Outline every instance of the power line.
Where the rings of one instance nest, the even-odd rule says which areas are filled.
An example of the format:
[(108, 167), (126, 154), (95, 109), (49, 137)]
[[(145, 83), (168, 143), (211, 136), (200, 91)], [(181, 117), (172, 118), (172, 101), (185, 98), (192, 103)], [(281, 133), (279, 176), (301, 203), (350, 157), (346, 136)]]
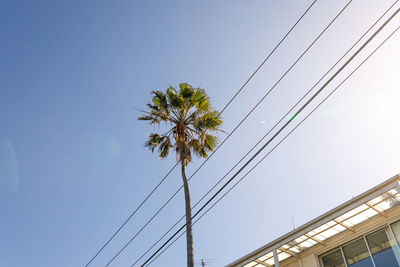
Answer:
[[(223, 198), (227, 194), (239, 183), (246, 177), (248, 173), (247, 173), (236, 183), (223, 195), (198, 218), (194, 221), (193, 225), (197, 222), (210, 210)], [(150, 261), (148, 265), (149, 265), (156, 259), (160, 256), (171, 246), (185, 233), (185, 230), (165, 248), (151, 261)], [(279, 142), (266, 156), (267, 156), (282, 142), (301, 124), (304, 120), (304, 118), (300, 123)], [(334, 89), (334, 91), (325, 98), (317, 107), (317, 108), (330, 96), (334, 93), (339, 86), (338, 87)], [(306, 117), (306, 118), (311, 115), (311, 114), (314, 110)], [(394, 31), (396, 32), (400, 27), (399, 27)], [(259, 162), (255, 165), (257, 165), (261, 162)], [(361, 65), (357, 67), (358, 69)], [(344, 80), (342, 83), (346, 82)], [(348, 77), (347, 76), (346, 81)]]
[(101, 252), (111, 241), (120, 231), (136, 213), (144, 204), (158, 188), (164, 181), (174, 169), (175, 169), (179, 162), (177, 162), (168, 172), (156, 186), (147, 196), (140, 204), (130, 215), (123, 223), (106, 242), (101, 248), (90, 260), (86, 265), (86, 267), (98, 256)]
[[(250, 81), (261, 68), (269, 59), (287, 37), (299, 23), (308, 12), (314, 5), (318, 0), (314, 0), (295, 23), (278, 43), (268, 55), (256, 69), (239, 89), (228, 102), (219, 113), (218, 118), (233, 101)], [(161, 180), (139, 205), (129, 216), (117, 230), (113, 234), (100, 249), (96, 253), (90, 260), (86, 265), (86, 267), (94, 260), (111, 241), (137, 212), (159, 187), (176, 167), (179, 163), (178, 161), (167, 173)], [(219, 148), (225, 142), (222, 142), (210, 155), (196, 170), (189, 179), (194, 176), (212, 156)], [(224, 141), (230, 137), (228, 136)], [(180, 188), (178, 191), (182, 189)], [(176, 195), (175, 193), (173, 197)]]
[[(322, 31), (306, 49), (296, 60), (286, 71), (270, 89), (259, 101), (246, 115), (235, 127), (228, 135), (219, 145), (216, 149), (195, 171), (188, 179), (189, 182), (191, 179), (199, 170), (211, 157), (227, 140), (242, 124), (254, 111), (262, 102), (275, 88), (283, 79), (303, 57), (319, 39), (344, 11), (348, 7), (352, 0), (350, 0)], [(183, 188), (183, 184), (163, 205), (145, 224), (117, 253), (106, 265), (107, 266), (129, 245), (147, 226), (169, 203), (179, 192)]]
[[(302, 100), (323, 80), (340, 62), (376, 25), (395, 5), (399, 1), (397, 0), (378, 18), (375, 22), (345, 53), (313, 86), (294, 104), (286, 114), (282, 116), (280, 120), (255, 144), (227, 173), (205, 194), (196, 203), (192, 208), (192, 210), (213, 190), (246, 158), (277, 126), (281, 123), (283, 119), (287, 117)], [(186, 216), (184, 214), (173, 226), (169, 228), (169, 230), (165, 233), (132, 264), (133, 267), (137, 263), (154, 247), (171, 231), (172, 231), (174, 227), (180, 223), (182, 219)], [(184, 231), (176, 240), (182, 235), (186, 232)], [(198, 220), (203, 216), (202, 215)]]
[[(374, 52), (369, 55), (367, 59), (363, 62), (338, 86), (326, 97), (321, 101), (317, 107), (312, 110), (310, 114), (309, 114), (293, 129), (276, 145), (272, 148), (270, 152), (267, 154), (249, 171), (236, 183), (225, 193), (196, 220), (193, 224), (193, 225), (201, 219), (210, 210), (232, 190), (238, 184), (256, 167), (270, 154), (295, 130), (296, 130), (298, 126), (303, 123), (305, 119), (306, 119), (324, 102), (355, 72), (366, 61), (371, 56), (375, 53), (377, 49), (378, 49), (395, 33), (400, 29), (400, 26), (396, 28), (396, 29)], [(151, 261), (146, 265), (148, 266), (153, 262), (180, 238), (186, 231), (183, 231), (180, 235), (163, 250)]]
[[(294, 116), (283, 125), (258, 151), (235, 173), (213, 196), (193, 215), (191, 219), (195, 218), (217, 195), (223, 191), (223, 190), (249, 163), (264, 149), (293, 121), (295, 117), (297, 117), (320, 92), (337, 76), (365, 47), (389, 22), (400, 10), (399, 8), (367, 41), (352, 55), (318, 91), (296, 112)], [(396, 33), (400, 26), (389, 35), (366, 59), (360, 63), (360, 65), (347, 76), (344, 81), (343, 81), (316, 107), (293, 129), (268, 153), (260, 160), (231, 188), (221, 197), (218, 201), (223, 198), (226, 194), (249, 174), (260, 163), (278, 146), (296, 129), (330, 96), (356, 71), (395, 33)], [(186, 223), (176, 232), (155, 252), (140, 266), (146, 266), (147, 263), (185, 227), (187, 223)], [(206, 212), (211, 209), (210, 207)]]
[(311, 4), (300, 17), (296, 22), (285, 35), (278, 43), (265, 59), (262, 62), (252, 74), (246, 81), (242, 86), (230, 100), (221, 111), (220, 113), (224, 112), (224, 111), (231, 103), (242, 90), (249, 82), (260, 69), (265, 63), (272, 55), (275, 51), (282, 43), (291, 32), (303, 18), (308, 12), (316, 2), (318, 0), (314, 0)]

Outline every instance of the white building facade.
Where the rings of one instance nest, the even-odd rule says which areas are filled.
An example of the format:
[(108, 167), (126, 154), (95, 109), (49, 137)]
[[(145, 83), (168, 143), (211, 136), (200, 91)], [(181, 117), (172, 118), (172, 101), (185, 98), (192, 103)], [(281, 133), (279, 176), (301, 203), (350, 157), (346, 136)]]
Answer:
[(396, 175), (390, 179), (345, 203), (275, 240), (228, 265), (228, 267), (338, 267), (400, 267), (400, 175)]

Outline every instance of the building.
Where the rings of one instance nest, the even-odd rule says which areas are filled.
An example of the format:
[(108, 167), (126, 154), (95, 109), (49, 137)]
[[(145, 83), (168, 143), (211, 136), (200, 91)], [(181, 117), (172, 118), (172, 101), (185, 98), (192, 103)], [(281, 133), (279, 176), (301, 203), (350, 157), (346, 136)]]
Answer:
[(400, 267), (400, 173), (390, 179), (362, 194), (275, 240), (228, 265), (230, 267), (315, 267)]

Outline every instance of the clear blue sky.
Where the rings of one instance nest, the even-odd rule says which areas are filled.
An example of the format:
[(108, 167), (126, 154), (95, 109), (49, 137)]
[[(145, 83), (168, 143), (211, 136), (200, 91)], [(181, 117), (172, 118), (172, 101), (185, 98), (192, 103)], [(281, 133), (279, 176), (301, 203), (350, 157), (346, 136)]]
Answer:
[[(0, 9), (0, 266), (18, 266), (59, 267), (83, 266), (170, 168), (176, 162), (174, 157), (161, 161), (142, 146), (147, 135), (153, 128), (136, 120), (138, 113), (133, 108), (142, 108), (150, 98), (150, 91), (185, 82), (206, 88), (216, 109), (221, 109), (229, 99), (311, 2), (307, 1), (238, 1), (87, 1), (1, 0)], [(400, 111), (398, 107), (400, 98), (400, 36), (396, 35), (326, 103), (222, 202), (194, 227), (195, 258), (215, 259), (214, 266), (222, 266), (292, 229), (292, 217), (297, 226), (400, 172)], [(394, 1), (354, 0), (341, 18), (259, 108), (195, 177), (190, 184), (194, 202), (242, 156), (271, 126), (339, 57)], [(344, 5), (346, 1), (319, 0), (303, 22), (239, 96), (223, 115), (226, 132), (231, 130)], [(92, 265), (102, 266), (182, 183), (178, 170), (167, 181), (155, 195)], [(183, 198), (181, 194), (115, 262), (113, 266), (128, 266), (184, 212)], [(185, 243), (183, 238), (155, 262), (152, 266), (185, 266)], [(201, 161), (197, 161), (188, 168), (189, 175)], [(392, 25), (399, 25), (400, 19), (395, 19)]]

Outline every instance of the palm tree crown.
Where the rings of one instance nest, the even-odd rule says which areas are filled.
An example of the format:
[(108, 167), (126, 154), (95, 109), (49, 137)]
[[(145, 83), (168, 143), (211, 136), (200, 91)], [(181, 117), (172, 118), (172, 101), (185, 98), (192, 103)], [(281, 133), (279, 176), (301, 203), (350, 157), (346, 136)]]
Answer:
[(145, 112), (146, 114), (137, 119), (148, 121), (152, 124), (159, 124), (164, 123), (172, 127), (168, 131), (162, 134), (152, 133), (149, 136), (145, 146), (153, 151), (158, 147), (160, 158), (166, 158), (173, 147), (176, 152), (177, 159), (185, 165), (192, 161), (192, 152), (200, 157), (207, 158), (209, 152), (214, 150), (218, 142), (218, 138), (209, 132), (216, 133), (222, 124), (222, 121), (217, 111), (212, 109), (209, 98), (204, 89), (198, 88), (194, 88), (190, 85), (182, 82), (179, 86), (179, 93), (174, 87), (170, 86), (165, 93), (160, 91), (153, 91), (152, 103), (147, 104), (150, 110)]

